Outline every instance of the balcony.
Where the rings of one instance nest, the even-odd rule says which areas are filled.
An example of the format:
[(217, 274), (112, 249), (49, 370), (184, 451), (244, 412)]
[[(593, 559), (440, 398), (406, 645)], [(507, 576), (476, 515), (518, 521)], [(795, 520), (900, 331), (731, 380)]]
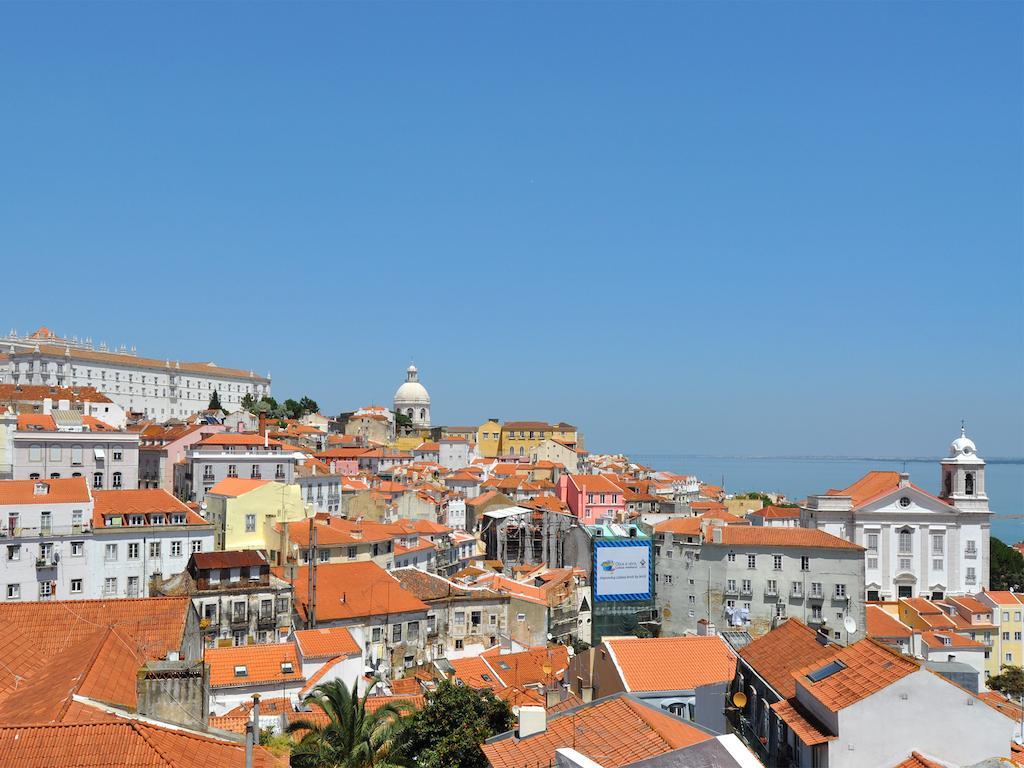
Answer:
[(232, 628), (244, 628), (248, 626), (248, 617), (244, 614), (233, 614), (230, 619), (230, 624)]
[(0, 540), (6, 539), (29, 538), (74, 536), (89, 532), (91, 528), (90, 523), (66, 526), (55, 526), (0, 528)]
[(740, 597), (750, 598), (753, 594), (752, 587), (741, 587), (739, 591)]
[(964, 554), (965, 559), (977, 559), (978, 555), (977, 549), (973, 550), (966, 550)]
[(779, 594), (777, 588), (773, 587), (768, 587), (766, 586), (764, 590), (764, 596), (767, 598), (777, 598)]
[[(284, 480), (286, 476), (285, 471), (276, 471), (274, 476), (276, 480)], [(323, 500), (318, 497), (318, 502)]]
[(56, 562), (52, 554), (47, 556), (41, 556), (36, 558), (35, 565), (36, 569), (47, 569), (56, 567)]
[(808, 595), (808, 599), (811, 600), (822, 601), (824, 598), (824, 594), (822, 591), (818, 591), (812, 590)]
[(790, 598), (796, 600), (804, 599), (804, 594), (802, 589), (792, 589), (790, 593)]
[(277, 626), (277, 614), (260, 614), (257, 621), (258, 627), (262, 629), (270, 629)]
[(728, 596), (738, 596), (738, 588), (734, 585), (732, 586), (727, 586), (724, 590), (724, 594)]

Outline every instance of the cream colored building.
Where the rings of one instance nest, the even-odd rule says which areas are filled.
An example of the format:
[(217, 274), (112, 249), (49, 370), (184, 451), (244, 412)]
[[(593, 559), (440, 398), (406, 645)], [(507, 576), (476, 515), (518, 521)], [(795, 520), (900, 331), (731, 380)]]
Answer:
[(311, 516), (312, 509), (302, 504), (300, 486), (264, 480), (237, 478), (228, 478), (216, 484), (206, 495), (206, 518), (214, 523), (216, 550), (263, 550), (271, 554), (271, 563), (275, 562), (280, 545), (280, 535), (274, 530), (279, 524), (304, 520)]

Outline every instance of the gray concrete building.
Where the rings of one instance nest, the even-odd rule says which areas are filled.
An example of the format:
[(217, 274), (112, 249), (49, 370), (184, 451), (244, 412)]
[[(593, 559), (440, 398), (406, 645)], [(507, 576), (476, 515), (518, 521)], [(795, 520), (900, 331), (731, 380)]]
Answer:
[[(754, 637), (764, 634), (787, 617), (796, 617), (812, 628), (826, 630), (830, 638), (847, 644), (865, 636), (863, 589), (864, 579), (864, 548), (820, 530), (715, 524), (674, 533), (662, 526), (655, 533), (655, 594), (664, 636), (697, 633), (700, 621), (722, 628), (744, 628)], [(847, 618), (853, 619), (848, 631)]]

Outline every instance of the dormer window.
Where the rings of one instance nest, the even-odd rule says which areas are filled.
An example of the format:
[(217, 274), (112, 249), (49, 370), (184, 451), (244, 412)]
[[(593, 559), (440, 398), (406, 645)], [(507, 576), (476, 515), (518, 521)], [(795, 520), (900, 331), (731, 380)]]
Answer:
[(152, 514), (150, 517), (151, 524), (156, 525), (165, 525), (165, 517), (162, 513), (160, 514)]
[(36, 482), (34, 485), (34, 495), (44, 495), (48, 494), (49, 486), (44, 482)]
[(128, 521), (128, 526), (140, 526), (145, 525), (145, 515), (130, 515)]
[(281, 672), (284, 674), (293, 674), (294, 670), (293, 664), (290, 662), (281, 662)]
[(234, 668), (234, 674), (236, 678), (243, 678), (248, 676), (246, 665), (236, 665)]
[(186, 515), (182, 513), (175, 513), (172, 517), (172, 524), (179, 525), (186, 523)]

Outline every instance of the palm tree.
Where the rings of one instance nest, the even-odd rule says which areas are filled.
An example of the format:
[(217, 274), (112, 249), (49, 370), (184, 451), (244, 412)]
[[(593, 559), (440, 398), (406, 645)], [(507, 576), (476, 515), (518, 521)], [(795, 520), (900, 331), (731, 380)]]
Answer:
[(294, 768), (399, 768), (400, 764), (392, 754), (404, 722), (404, 716), (393, 703), (387, 703), (372, 712), (367, 712), (366, 703), (372, 684), (367, 687), (367, 694), (360, 698), (354, 682), (351, 690), (339, 679), (316, 686), (305, 701), (317, 706), (329, 719), (324, 726), (303, 720), (292, 722), (287, 729), (288, 733), (306, 731), (292, 750), (290, 764)]

